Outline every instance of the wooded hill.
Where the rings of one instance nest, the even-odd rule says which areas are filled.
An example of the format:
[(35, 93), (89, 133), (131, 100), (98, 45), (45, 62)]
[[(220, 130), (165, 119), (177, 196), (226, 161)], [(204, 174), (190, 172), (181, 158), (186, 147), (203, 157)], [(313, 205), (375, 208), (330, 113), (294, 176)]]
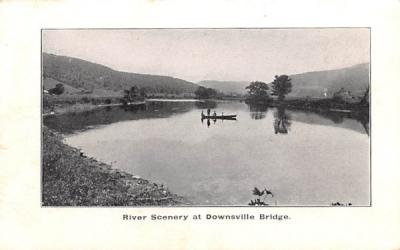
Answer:
[(97, 92), (102, 91), (119, 92), (125, 89), (128, 89), (134, 85), (140, 88), (144, 88), (146, 93), (160, 93), (180, 95), (185, 94), (193, 94), (198, 85), (187, 81), (167, 76), (140, 74), (117, 71), (105, 66), (76, 58), (43, 53), (42, 63), (43, 67), (43, 79), (50, 78), (76, 89), (80, 89), (89, 92)]
[(251, 82), (241, 81), (222, 81), (208, 80), (204, 80), (206, 81), (201, 81), (196, 84), (200, 85), (204, 87), (216, 89), (218, 91), (228, 95), (233, 94), (246, 94), (247, 92), (248, 91), (244, 88)]
[[(306, 97), (317, 98), (331, 97), (342, 88), (347, 91), (349, 91), (356, 96), (363, 96), (369, 84), (369, 64), (365, 63), (346, 68), (331, 70), (310, 72), (298, 74), (290, 75), (292, 82), (292, 91), (288, 95), (288, 97), (297, 98), (302, 98)], [(210, 80), (206, 81), (197, 82), (201, 86), (213, 88), (225, 94), (230, 94), (234, 93), (239, 94), (244, 94), (247, 92), (245, 88), (251, 81), (246, 82), (244, 81), (217, 81)], [(270, 83), (274, 79), (270, 79), (271, 81), (265, 81), (266, 83)]]
[(359, 64), (351, 67), (333, 70), (311, 72), (293, 75), (289, 76), (292, 80), (292, 92), (287, 96), (292, 97), (321, 97), (319, 98), (330, 97), (342, 88), (347, 91), (349, 91), (355, 96), (363, 96), (369, 84), (369, 64), (365, 63), (366, 64)]

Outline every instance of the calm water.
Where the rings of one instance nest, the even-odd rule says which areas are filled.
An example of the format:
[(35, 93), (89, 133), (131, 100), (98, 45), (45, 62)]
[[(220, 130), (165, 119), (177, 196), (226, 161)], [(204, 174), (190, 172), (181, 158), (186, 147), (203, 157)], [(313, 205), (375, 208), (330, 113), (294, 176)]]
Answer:
[[(269, 196), (265, 201), (272, 205), (318, 205), (329, 206), (332, 202), (351, 203), (355, 205), (369, 205), (369, 124), (366, 118), (354, 118), (341, 114), (320, 114), (271, 108), (250, 107), (243, 103), (234, 102), (202, 104), (191, 102), (153, 102), (142, 108), (125, 109), (118, 107), (103, 109), (81, 114), (47, 117), (44, 122), (47, 126), (66, 133), (66, 143), (82, 149), (87, 155), (111, 164), (115, 167), (158, 183), (163, 183), (172, 191), (185, 197), (196, 205), (247, 205), (255, 196), (251, 193), (254, 187), (269, 189), (274, 193), (274, 197)], [(237, 121), (200, 121), (201, 108), (211, 107), (219, 113), (238, 115)]]

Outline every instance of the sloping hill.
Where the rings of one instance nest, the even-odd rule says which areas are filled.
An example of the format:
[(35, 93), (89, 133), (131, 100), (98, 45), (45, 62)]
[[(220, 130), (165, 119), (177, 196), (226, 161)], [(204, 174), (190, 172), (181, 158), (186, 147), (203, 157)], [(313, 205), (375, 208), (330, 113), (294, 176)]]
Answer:
[(44, 78), (51, 78), (57, 81), (67, 84), (76, 89), (83, 89), (91, 91), (98, 90), (106, 90), (119, 91), (130, 88), (134, 85), (138, 87), (143, 88), (149, 93), (171, 93), (175, 94), (192, 93), (199, 87), (196, 84), (183, 80), (166, 76), (151, 75), (131, 73), (117, 71), (102, 65), (75, 58), (63, 56), (59, 56), (51, 54), (43, 53), (43, 70)]
[(65, 90), (63, 94), (75, 94), (80, 92), (84, 89), (81, 89), (75, 88), (69, 85), (56, 80), (49, 77), (47, 77), (43, 79), (43, 88), (46, 90), (48, 90), (52, 88), (56, 87), (57, 84), (63, 84)]
[(83, 88), (77, 88), (73, 87), (67, 83), (58, 81), (52, 78), (48, 77), (47, 77), (42, 80), (43, 85), (43, 88), (46, 90), (53, 88), (58, 84), (63, 84), (64, 86), (65, 91), (61, 94), (62, 96), (71, 95), (83, 95), (88, 96), (107, 97), (116, 97), (124, 95), (122, 90), (118, 91), (111, 90), (99, 88), (95, 88), (90, 90)]
[(247, 92), (245, 88), (251, 82), (241, 81), (224, 81), (204, 80), (206, 81), (201, 81), (197, 83), (199, 85), (210, 88), (216, 89), (216, 90), (225, 94), (246, 94)]
[[(333, 70), (309, 72), (300, 74), (290, 75), (292, 82), (292, 92), (287, 96), (292, 97), (308, 97), (306, 96), (317, 98), (328, 97), (332, 97), (334, 93), (343, 88), (347, 91), (351, 91), (353, 95), (361, 97), (365, 92), (366, 89), (369, 84), (369, 64), (365, 63), (366, 64), (359, 64), (351, 67)], [(217, 81), (210, 80), (198, 82), (199, 85), (216, 89), (226, 94), (236, 93), (241, 94), (245, 94), (246, 92), (245, 87), (251, 82), (240, 81), (242, 82), (234, 81)]]
[(334, 93), (343, 88), (347, 91), (351, 91), (352, 94), (356, 96), (363, 96), (369, 84), (369, 64), (359, 64), (352, 67), (334, 70), (311, 72), (293, 75), (290, 76), (292, 80), (292, 92), (287, 96), (294, 97), (332, 97)]

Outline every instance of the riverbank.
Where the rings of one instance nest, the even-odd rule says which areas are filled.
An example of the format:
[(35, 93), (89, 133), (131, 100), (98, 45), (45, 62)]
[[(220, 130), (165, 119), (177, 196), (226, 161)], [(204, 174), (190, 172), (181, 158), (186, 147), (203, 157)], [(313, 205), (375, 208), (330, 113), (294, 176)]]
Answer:
[(77, 113), (94, 110), (94, 109), (107, 107), (118, 106), (125, 106), (142, 105), (146, 103), (143, 101), (139, 101), (128, 103), (123, 103), (121, 97), (109, 97), (87, 96), (59, 96), (49, 95), (45, 94), (43, 98), (43, 116), (54, 115), (66, 114), (71, 113)]
[(282, 101), (276, 101), (272, 102), (271, 106), (277, 107), (281, 106), (285, 106), (289, 108), (296, 109), (310, 110), (317, 111), (324, 111), (349, 112), (364, 112), (369, 110), (369, 104), (363, 105), (358, 102), (354, 102), (350, 103), (349, 102), (339, 101), (329, 98), (323, 99), (317, 99), (313, 100), (307, 99), (290, 99)]
[(42, 181), (42, 205), (45, 206), (172, 206), (188, 204), (182, 197), (172, 193), (165, 187), (113, 168), (109, 165), (88, 157), (77, 149), (67, 145), (62, 142), (62, 136), (44, 126), (42, 131), (43, 135)]
[(139, 100), (129, 103), (123, 102), (122, 97), (109, 97), (87, 96), (61, 96), (51, 95), (45, 94), (43, 98), (43, 112), (42, 110), (44, 116), (65, 114), (72, 113), (77, 113), (94, 110), (94, 109), (107, 107), (118, 106), (128, 106), (143, 105), (147, 102), (195, 102), (204, 103), (207, 101), (195, 99), (175, 98), (148, 98), (143, 100)]
[(121, 97), (111, 96), (107, 97), (107, 96), (80, 95), (55, 95), (43, 94), (43, 109), (42, 111), (44, 115), (53, 114), (61, 114), (77, 112), (82, 112), (91, 110), (99, 106), (104, 105), (121, 105)]
[(338, 101), (331, 98), (318, 99), (296, 98), (291, 99), (287, 99), (280, 101), (273, 99), (266, 101), (262, 102), (258, 102), (248, 99), (244, 102), (247, 104), (257, 106), (261, 106), (281, 108), (289, 108), (295, 110), (301, 110), (317, 112), (330, 112), (353, 113), (369, 113), (369, 103), (361, 104), (357, 102), (350, 103), (342, 101)]

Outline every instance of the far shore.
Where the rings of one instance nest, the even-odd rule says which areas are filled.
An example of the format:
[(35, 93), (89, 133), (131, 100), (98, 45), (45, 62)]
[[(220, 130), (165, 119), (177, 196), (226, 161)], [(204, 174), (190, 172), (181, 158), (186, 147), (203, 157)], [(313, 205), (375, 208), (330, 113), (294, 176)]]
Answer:
[(68, 105), (69, 104), (63, 105), (61, 105), (52, 109), (52, 111), (46, 110), (43, 114), (43, 116), (56, 115), (71, 113), (76, 113), (94, 110), (94, 109), (107, 107), (120, 106), (129, 105), (127, 106), (140, 105), (146, 104), (143, 102), (134, 102), (132, 103), (126, 104), (118, 103), (104, 104), (100, 104), (84, 103), (86, 104), (79, 103)]
[[(62, 97), (57, 100), (57, 96), (46, 95), (47, 99), (43, 103), (43, 116), (56, 115), (71, 113), (77, 113), (89, 111), (99, 108), (118, 106), (128, 106), (143, 105), (147, 102), (206, 102), (207, 100), (194, 99), (176, 98), (148, 98), (143, 100), (126, 103), (122, 103), (119, 98), (112, 97), (106, 98), (108, 97), (81, 97), (77, 96), (71, 97)], [(214, 98), (213, 101), (217, 101)]]
[[(147, 102), (198, 102), (202, 103), (211, 102), (227, 102), (236, 101), (245, 102), (251, 105), (273, 107), (283, 107), (300, 110), (304, 110), (320, 112), (322, 111), (337, 112), (345, 112), (349, 113), (358, 112), (365, 112), (369, 109), (369, 105), (360, 105), (356, 103), (338, 103), (328, 98), (317, 99), (295, 98), (286, 99), (282, 101), (278, 101), (274, 99), (267, 102), (254, 102), (240, 98), (231, 98), (227, 97), (215, 99), (216, 98), (206, 99), (196, 99), (174, 98), (150, 98), (139, 101), (135, 101), (128, 103), (123, 103), (117, 98), (112, 98), (106, 99), (103, 97), (92, 97), (90, 101), (83, 101), (78, 98), (72, 102), (68, 100), (51, 101), (43, 104), (43, 116), (56, 115), (71, 113), (77, 113), (89, 111), (99, 108), (118, 106), (128, 106), (143, 105)], [(57, 98), (51, 96), (50, 100)]]

